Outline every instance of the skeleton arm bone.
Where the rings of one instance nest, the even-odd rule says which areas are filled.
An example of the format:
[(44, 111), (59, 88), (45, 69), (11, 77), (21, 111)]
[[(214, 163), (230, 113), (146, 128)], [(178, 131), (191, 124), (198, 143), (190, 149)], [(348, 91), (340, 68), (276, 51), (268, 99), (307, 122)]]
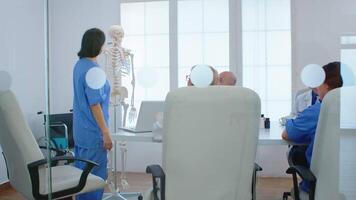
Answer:
[(129, 55), (130, 55), (131, 61), (131, 69), (132, 79), (131, 83), (133, 90), (132, 89), (131, 103), (131, 107), (134, 107), (134, 102), (135, 86), (135, 75), (134, 66), (134, 62), (133, 60), (134, 56), (131, 52)]

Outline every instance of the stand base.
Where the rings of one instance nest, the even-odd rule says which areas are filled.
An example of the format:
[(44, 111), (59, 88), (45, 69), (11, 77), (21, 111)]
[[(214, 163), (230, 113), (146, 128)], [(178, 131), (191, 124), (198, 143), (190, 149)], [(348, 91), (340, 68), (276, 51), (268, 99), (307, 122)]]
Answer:
[(140, 193), (133, 192), (131, 193), (129, 192), (125, 193), (121, 193), (118, 192), (114, 193), (104, 193), (103, 198), (103, 200), (143, 200), (142, 194)]

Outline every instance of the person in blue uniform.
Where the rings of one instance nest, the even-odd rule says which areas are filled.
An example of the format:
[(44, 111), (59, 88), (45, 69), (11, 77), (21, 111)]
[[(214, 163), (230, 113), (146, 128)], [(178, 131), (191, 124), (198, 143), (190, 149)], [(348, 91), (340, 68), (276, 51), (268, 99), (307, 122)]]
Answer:
[[(343, 83), (340, 70), (340, 62), (333, 62), (323, 66), (326, 76), (324, 83), (315, 89), (316, 92), (319, 97), (319, 101), (312, 105), (307, 108), (303, 111), (294, 119), (287, 120), (285, 130), (282, 134), (282, 138), (291, 142), (303, 144), (307, 144), (306, 149), (305, 147), (297, 146), (294, 150), (292, 149), (289, 156), (291, 156), (292, 162), (295, 165), (301, 165), (305, 166), (309, 168), (311, 163), (314, 140), (322, 101), (325, 95), (331, 90), (337, 88), (342, 87)], [(300, 187), (304, 192), (309, 192), (309, 183), (305, 181), (301, 181)]]
[[(100, 53), (105, 41), (105, 35), (100, 29), (94, 28), (86, 31), (83, 36), (80, 50), (78, 54), (79, 58), (74, 67), (73, 76), (74, 95), (73, 102), (73, 132), (75, 148), (75, 156), (83, 159), (87, 159), (95, 162), (99, 164), (99, 167), (94, 167), (91, 173), (107, 180), (107, 151), (112, 148), (112, 142), (109, 133), (108, 124), (109, 116), (110, 86), (107, 80), (104, 85), (99, 88), (94, 88), (86, 82), (86, 75), (88, 71), (94, 68), (99, 68), (96, 58)], [(103, 195), (103, 189), (75, 196), (77, 200), (101, 200)], [(81, 169), (85, 168), (86, 164), (82, 162), (75, 162), (75, 166)]]

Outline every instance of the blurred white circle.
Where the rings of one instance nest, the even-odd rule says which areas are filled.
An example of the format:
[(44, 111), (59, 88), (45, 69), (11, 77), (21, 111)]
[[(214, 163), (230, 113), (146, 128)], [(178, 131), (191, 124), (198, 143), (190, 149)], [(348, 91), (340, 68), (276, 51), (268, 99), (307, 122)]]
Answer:
[(144, 88), (151, 88), (155, 86), (158, 81), (157, 76), (157, 74), (155, 70), (146, 68), (142, 68), (144, 69), (139, 70), (137, 74), (137, 78), (139, 85), (140, 85)]
[(210, 85), (213, 81), (213, 72), (211, 68), (207, 65), (196, 65), (192, 70), (190, 74), (190, 79), (193, 85), (197, 87), (206, 87)]
[(104, 87), (104, 86), (106, 82), (106, 75), (104, 71), (100, 68), (98, 67), (94, 67), (90, 69), (89, 69), (87, 73), (86, 74), (85, 79), (88, 86), (92, 89), (96, 90), (101, 88)]
[(10, 89), (12, 82), (12, 80), (11, 76), (8, 72), (4, 71), (0, 71), (0, 91), (6, 91)]
[(323, 84), (325, 80), (326, 76), (325, 72), (321, 66), (316, 64), (309, 64), (304, 67), (301, 74), (301, 79), (304, 85), (311, 88), (316, 88)]

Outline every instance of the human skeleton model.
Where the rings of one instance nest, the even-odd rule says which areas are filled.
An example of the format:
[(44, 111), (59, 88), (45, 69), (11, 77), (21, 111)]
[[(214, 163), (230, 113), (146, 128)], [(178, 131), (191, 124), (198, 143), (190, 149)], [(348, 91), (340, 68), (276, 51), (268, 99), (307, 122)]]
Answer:
[[(122, 42), (122, 38), (124, 37), (124, 32), (122, 27), (118, 25), (112, 25), (109, 30), (109, 34), (112, 39), (112, 43), (110, 48), (105, 49), (104, 51), (107, 56), (106, 63), (106, 71), (111, 82), (112, 83), (111, 102), (114, 106), (120, 105), (124, 107), (123, 126), (126, 126), (126, 121), (128, 105), (125, 101), (126, 98), (128, 98), (128, 91), (126, 87), (122, 86), (122, 77), (132, 75), (132, 79), (131, 84), (133, 89), (131, 99), (130, 109), (128, 119), (130, 123), (135, 120), (137, 113), (136, 109), (134, 106), (135, 80), (133, 62), (133, 55), (129, 49), (126, 49), (121, 46)], [(108, 61), (110, 62), (110, 66), (108, 66)]]
[[(112, 25), (109, 30), (109, 35), (112, 39), (111, 46), (103, 50), (106, 56), (106, 62), (105, 67), (108, 78), (112, 84), (111, 101), (111, 105), (114, 106), (115, 112), (114, 111), (115, 119), (115, 132), (116, 130), (116, 109), (118, 106), (122, 106), (124, 112), (123, 115), (123, 126), (127, 125), (126, 124), (127, 112), (129, 105), (125, 101), (126, 98), (128, 98), (128, 91), (126, 87), (122, 86), (122, 79), (123, 77), (132, 75), (132, 79), (131, 83), (132, 87), (132, 94), (131, 99), (130, 110), (128, 114), (128, 121), (132, 124), (138, 114), (134, 105), (135, 79), (134, 73), (133, 60), (133, 55), (129, 49), (126, 49), (121, 46), (124, 35), (124, 31), (122, 27), (118, 25)], [(127, 146), (126, 142), (120, 142), (121, 157), (122, 161), (121, 183), (124, 188), (129, 186), (127, 180), (126, 176), (125, 171), (127, 152)], [(115, 191), (117, 187), (116, 178), (115, 179)], [(114, 151), (114, 156), (116, 153)], [(109, 156), (112, 158), (112, 155)]]

